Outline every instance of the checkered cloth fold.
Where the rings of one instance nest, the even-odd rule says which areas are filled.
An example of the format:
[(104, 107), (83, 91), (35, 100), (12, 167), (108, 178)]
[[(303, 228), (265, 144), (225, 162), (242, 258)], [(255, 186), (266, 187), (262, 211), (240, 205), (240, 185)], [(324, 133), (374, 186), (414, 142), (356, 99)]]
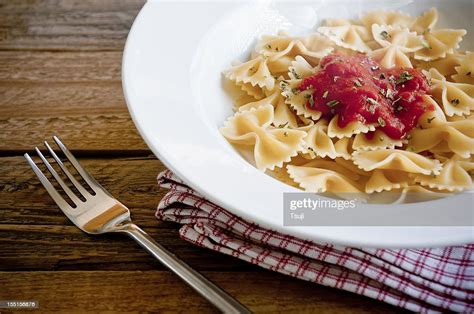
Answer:
[(425, 249), (379, 249), (346, 247), (337, 245), (315, 243), (259, 227), (232, 214), (207, 200), (186, 185), (170, 171), (166, 170), (158, 175), (159, 187), (171, 189), (161, 200), (156, 213), (157, 218), (181, 224), (180, 236), (191, 243), (242, 259), (270, 270), (320, 284), (349, 291), (413, 311), (420, 312), (442, 312), (446, 311), (465, 312), (474, 312), (474, 244), (452, 247)]

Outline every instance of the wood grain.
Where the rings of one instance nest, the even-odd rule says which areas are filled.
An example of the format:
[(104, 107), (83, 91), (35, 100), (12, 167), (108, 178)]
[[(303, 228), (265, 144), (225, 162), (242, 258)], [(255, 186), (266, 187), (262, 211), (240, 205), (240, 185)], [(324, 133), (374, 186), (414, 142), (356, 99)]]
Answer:
[(121, 50), (123, 46), (130, 27), (135, 16), (144, 3), (144, 0), (124, 0), (118, 1), (108, 0), (104, 1), (42, 0), (32, 0), (22, 1), (0, 0), (0, 49), (19, 50)]
[[(40, 309), (45, 312), (59, 311), (66, 313), (95, 313), (99, 312), (128, 313), (158, 312), (163, 313), (188, 312), (216, 312), (213, 308), (193, 291), (168, 272), (156, 271), (130, 271), (114, 272), (62, 271), (60, 272), (30, 272), (0, 273), (0, 299), (17, 299), (38, 300)], [(264, 272), (203, 272), (207, 277), (223, 288), (245, 305), (255, 312), (280, 313), (313, 313), (317, 312), (334, 313), (395, 313), (400, 311), (388, 305), (374, 302), (367, 298), (354, 298), (352, 294), (343, 291), (327, 288), (266, 271)], [(27, 281), (35, 284), (24, 286)], [(348, 302), (351, 306), (347, 307)]]

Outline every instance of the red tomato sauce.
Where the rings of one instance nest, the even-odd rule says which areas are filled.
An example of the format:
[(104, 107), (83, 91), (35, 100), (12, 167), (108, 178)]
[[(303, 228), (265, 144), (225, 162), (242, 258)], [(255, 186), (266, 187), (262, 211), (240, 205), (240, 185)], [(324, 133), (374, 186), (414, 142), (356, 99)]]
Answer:
[(348, 123), (357, 120), (365, 124), (378, 124), (377, 129), (381, 130), (391, 138), (396, 139), (403, 139), (410, 130), (416, 126), (419, 118), (424, 112), (434, 110), (432, 104), (427, 104), (423, 102), (422, 96), (428, 93), (429, 87), (426, 79), (422, 73), (415, 69), (404, 69), (400, 68), (384, 69), (376, 62), (361, 54), (353, 56), (346, 56), (339, 54), (332, 54), (323, 58), (320, 63), (321, 70), (311, 76), (304, 79), (299, 87), (300, 91), (312, 88), (313, 92), (306, 105), (308, 109), (322, 112), (322, 117), (328, 119), (338, 115), (338, 127), (345, 127)]

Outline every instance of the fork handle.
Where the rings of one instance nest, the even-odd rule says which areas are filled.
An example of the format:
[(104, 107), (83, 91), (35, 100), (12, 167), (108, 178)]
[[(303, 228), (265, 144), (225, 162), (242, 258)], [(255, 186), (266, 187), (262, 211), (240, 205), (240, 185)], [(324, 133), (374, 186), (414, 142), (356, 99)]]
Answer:
[(129, 223), (119, 230), (126, 233), (132, 238), (142, 247), (150, 253), (163, 264), (176, 274), (190, 286), (200, 294), (221, 311), (225, 313), (252, 313), (236, 300), (198, 272), (189, 266), (176, 256), (154, 240), (143, 230), (133, 223)]

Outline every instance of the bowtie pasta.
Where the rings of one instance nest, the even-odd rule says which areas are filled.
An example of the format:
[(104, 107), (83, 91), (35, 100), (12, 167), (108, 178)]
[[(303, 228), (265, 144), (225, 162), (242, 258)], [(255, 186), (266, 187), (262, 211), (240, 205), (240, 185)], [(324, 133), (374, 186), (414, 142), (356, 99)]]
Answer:
[(225, 78), (237, 86), (242, 92), (234, 101), (235, 115), (228, 119), (220, 131), (235, 148), (252, 151), (256, 167), (289, 185), (314, 193), (328, 193), (343, 197), (343, 193), (361, 193), (367, 197), (390, 191), (399, 193), (398, 202), (408, 200), (407, 193), (422, 192), (424, 199), (443, 197), (451, 192), (461, 192), (473, 188), (474, 157), (474, 52), (458, 50), (466, 31), (462, 29), (437, 28), (438, 13), (435, 7), (417, 17), (396, 11), (374, 11), (363, 14), (359, 20), (331, 19), (306, 36), (293, 37), (284, 32), (263, 36), (256, 45), (247, 61), (236, 64), (223, 72)]

